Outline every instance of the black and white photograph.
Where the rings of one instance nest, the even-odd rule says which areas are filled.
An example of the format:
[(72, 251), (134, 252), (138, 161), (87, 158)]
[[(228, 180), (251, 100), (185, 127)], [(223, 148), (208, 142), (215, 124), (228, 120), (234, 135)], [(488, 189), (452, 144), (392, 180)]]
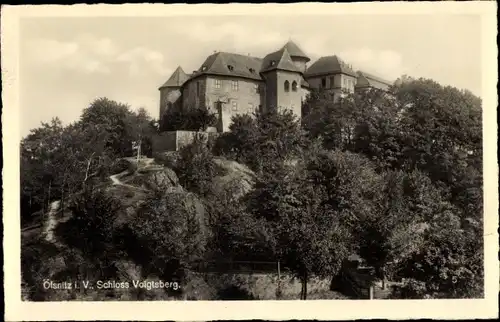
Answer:
[[(418, 3), (404, 14), (386, 13), (375, 3), (362, 3), (374, 13), (335, 3), (313, 12), (314, 4), (301, 4), (304, 10), (280, 4), (241, 5), (223, 4), (206, 5), (151, 5), (149, 16), (139, 9), (149, 5), (103, 6), (109, 15), (89, 6), (69, 6), (51, 14), (50, 6), (30, 6), (30, 15), (17, 8), (15, 45), (4, 37), (16, 6), (2, 7), (2, 75), (4, 91), (12, 80), (17, 90), (3, 95), (2, 101), (12, 97), (12, 123), (3, 117), (3, 142), (12, 141), (3, 151), (4, 159), (14, 159), (4, 166), (4, 253), (9, 246), (7, 231), (15, 236), (20, 254), (8, 259), (18, 269), (11, 300), (21, 305), (60, 303), (90, 303), (131, 305), (136, 302), (169, 303), (221, 302), (226, 306), (264, 302), (299, 306), (303, 303), (356, 307), (370, 303), (398, 307), (398, 300), (427, 300), (420, 303), (437, 303), (441, 300), (477, 300), (497, 317), (498, 275), (498, 168), (496, 158), (496, 46), (488, 56), (484, 44), (495, 46), (496, 23), (486, 38), (484, 7), (494, 10), (496, 3), (470, 2), (460, 10), (436, 4), (437, 12), (421, 9), (432, 4)], [(17, 46), (14, 58), (4, 60), (4, 49)], [(6, 212), (5, 202), (16, 202)], [(17, 184), (7, 185), (10, 174)], [(495, 282), (487, 283), (486, 270)], [(252, 318), (253, 311), (240, 312)]]

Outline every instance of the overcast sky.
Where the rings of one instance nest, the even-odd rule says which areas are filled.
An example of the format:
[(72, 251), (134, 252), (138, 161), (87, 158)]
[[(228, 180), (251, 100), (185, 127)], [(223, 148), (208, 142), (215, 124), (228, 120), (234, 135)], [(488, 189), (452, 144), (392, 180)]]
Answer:
[(205, 57), (216, 51), (224, 51), (261, 56), (277, 49), (291, 38), (312, 58), (311, 63), (321, 56), (337, 54), (358, 69), (362, 69), (392, 80), (403, 74), (432, 78), (441, 83), (468, 89), (477, 95), (481, 95), (480, 15), (370, 15), (302, 16), (298, 19), (282, 16), (262, 16), (215, 16), (209, 17), (177, 16), (173, 17), (47, 18), (22, 18), (20, 25), (20, 102), (23, 122), (20, 129), (23, 136), (33, 128), (57, 115), (66, 123), (77, 119), (83, 109), (95, 98), (106, 97), (128, 104), (133, 108), (146, 107), (153, 117), (158, 117), (159, 87), (179, 65), (188, 73), (199, 68)]

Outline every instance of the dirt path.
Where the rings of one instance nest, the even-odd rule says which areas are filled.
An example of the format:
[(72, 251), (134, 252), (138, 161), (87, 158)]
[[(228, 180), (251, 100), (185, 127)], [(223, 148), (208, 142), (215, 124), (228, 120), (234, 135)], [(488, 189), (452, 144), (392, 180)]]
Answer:
[(125, 187), (136, 190), (145, 191), (143, 192), (148, 192), (148, 190), (135, 186), (128, 184), (125, 183), (120, 180), (120, 178), (130, 173), (128, 172), (130, 171), (126, 170), (122, 172), (114, 175), (112, 175), (109, 177), (112, 182), (113, 185), (117, 185)]
[(114, 185), (126, 185), (119, 179), (122, 177), (127, 174), (128, 174), (128, 170), (126, 170), (122, 172), (117, 174), (112, 175), (109, 177)]
[(57, 244), (56, 238), (55, 238), (54, 234), (54, 230), (58, 223), (58, 221), (56, 218), (60, 205), (60, 200), (58, 200), (51, 203), (50, 206), (49, 212), (47, 214), (47, 219), (45, 224), (44, 231), (46, 241), (52, 243)]

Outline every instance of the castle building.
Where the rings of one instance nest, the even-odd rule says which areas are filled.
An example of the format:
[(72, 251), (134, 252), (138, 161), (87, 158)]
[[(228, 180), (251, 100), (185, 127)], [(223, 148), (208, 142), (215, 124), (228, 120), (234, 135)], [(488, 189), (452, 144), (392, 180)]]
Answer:
[(387, 89), (391, 83), (380, 78), (361, 71), (355, 71), (337, 56), (323, 56), (307, 68), (310, 58), (292, 41), (288, 41), (282, 48), (261, 58), (225, 52), (217, 52), (207, 57), (198, 69), (187, 75), (180, 66), (174, 72), (166, 82), (159, 88), (160, 94), (160, 121), (164, 118), (167, 112), (176, 109), (206, 108), (217, 116), (218, 122), (216, 127), (218, 132), (228, 131), (232, 116), (238, 114), (251, 114), (257, 109), (291, 109), (300, 119), (302, 105), (311, 89), (323, 89), (331, 91), (337, 98), (346, 90), (351, 92), (369, 88)]

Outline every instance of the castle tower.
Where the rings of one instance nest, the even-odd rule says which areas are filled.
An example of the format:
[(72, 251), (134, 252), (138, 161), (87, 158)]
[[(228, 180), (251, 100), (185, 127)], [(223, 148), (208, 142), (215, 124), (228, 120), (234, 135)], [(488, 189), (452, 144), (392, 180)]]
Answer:
[(283, 48), (278, 51), (270, 54), (265, 57), (262, 64), (261, 75), (265, 80), (266, 84), (266, 109), (290, 109), (296, 114), (299, 119), (301, 118), (301, 99), (302, 93), (301, 89), (302, 73), (300, 69), (296, 66), (286, 48)]
[(310, 58), (301, 50), (299, 46), (292, 41), (290, 39), (282, 48), (282, 49), (286, 49), (294, 63), (300, 72), (305, 73), (307, 66), (307, 64), (310, 60)]
[(165, 83), (159, 88), (160, 94), (160, 105), (159, 118), (161, 122), (164, 114), (169, 110), (177, 107), (180, 102), (181, 92), (181, 88), (188, 78), (187, 74), (183, 70), (180, 66), (179, 66)]

